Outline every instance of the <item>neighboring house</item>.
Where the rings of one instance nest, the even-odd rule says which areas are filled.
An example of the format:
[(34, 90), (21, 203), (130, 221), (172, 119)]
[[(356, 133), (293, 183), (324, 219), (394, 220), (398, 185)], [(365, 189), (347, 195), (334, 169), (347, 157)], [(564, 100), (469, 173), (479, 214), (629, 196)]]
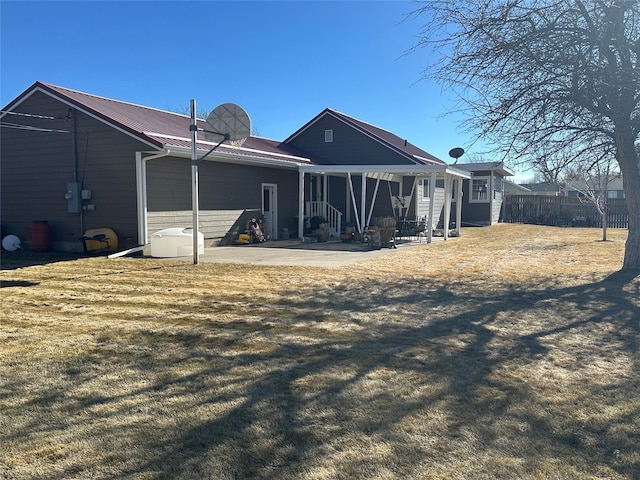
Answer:
[[(51, 225), (53, 249), (76, 251), (82, 250), (80, 238), (87, 229), (113, 228), (123, 246), (149, 243), (151, 233), (164, 228), (192, 226), (190, 117), (37, 82), (2, 109), (1, 176), (1, 218), (3, 235), (10, 233), (26, 240), (33, 221), (46, 220)], [(387, 131), (327, 108), (283, 142), (250, 136), (240, 145), (223, 144), (199, 164), (199, 204), (200, 226), (208, 246), (232, 241), (252, 217), (264, 217), (268, 235), (275, 239), (285, 228), (302, 236), (310, 216), (325, 215), (335, 236), (348, 221), (362, 231), (377, 217), (392, 215), (398, 217), (427, 216), (430, 235), (439, 224), (448, 226), (453, 217), (457, 228), (462, 222), (462, 181), (468, 184), (474, 170), (449, 165)], [(495, 192), (506, 169), (486, 167), (478, 172), (490, 179), (486, 185)], [(199, 159), (215, 145), (198, 133), (197, 147)], [(487, 207), (495, 206), (498, 196), (476, 198)], [(473, 198), (474, 191), (464, 195)]]
[(563, 196), (564, 194), (563, 189), (561, 185), (555, 182), (538, 182), (534, 183), (522, 184), (522, 186), (530, 190), (530, 195), (553, 196)]
[(500, 221), (503, 204), (503, 198), (505, 194), (505, 177), (514, 176), (515, 172), (502, 162), (480, 162), (478, 163), (456, 164), (457, 167), (468, 171), (473, 174), (472, 178), (463, 182), (462, 208), (463, 212), (463, 225), (474, 225), (481, 226), (494, 224)]
[[(586, 192), (591, 192), (599, 196), (600, 190), (593, 185), (588, 185), (586, 181), (580, 181), (578, 180), (569, 182), (563, 189), (566, 195), (570, 197), (584, 197)], [(614, 199), (621, 199), (625, 198), (623, 184), (623, 178), (619, 175), (612, 176), (608, 182), (606, 182), (606, 186), (607, 198)], [(604, 190), (604, 179), (602, 187)]]
[(517, 184), (511, 181), (505, 180), (503, 184), (504, 188), (504, 195), (523, 195), (532, 194), (531, 190), (525, 186)]

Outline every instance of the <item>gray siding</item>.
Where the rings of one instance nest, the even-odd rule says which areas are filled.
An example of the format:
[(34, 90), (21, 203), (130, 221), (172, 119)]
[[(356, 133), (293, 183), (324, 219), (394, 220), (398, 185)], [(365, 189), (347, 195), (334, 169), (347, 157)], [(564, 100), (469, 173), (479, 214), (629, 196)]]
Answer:
[[(444, 188), (437, 186), (436, 185), (434, 201), (434, 223), (436, 226), (443, 221), (444, 215), (444, 203), (445, 201)], [(419, 182), (417, 188), (417, 203), (418, 205), (417, 216), (422, 217), (427, 217), (428, 220), (431, 199), (423, 199), (423, 189), (422, 182)]]
[[(492, 203), (488, 201), (486, 202), (468, 202), (471, 196), (470, 183), (469, 179), (463, 182), (463, 196), (462, 219), (463, 225), (480, 226), (490, 225), (499, 221), (502, 206), (503, 194), (500, 190), (496, 192)], [(500, 189), (504, 183), (502, 177), (497, 176), (494, 172), (493, 177), (493, 186)], [(492, 172), (488, 171), (479, 171), (474, 173), (474, 177), (487, 177), (491, 176)], [(492, 188), (490, 194), (494, 193)]]
[[(290, 144), (328, 163), (343, 165), (367, 165), (414, 164), (410, 160), (383, 145), (333, 117), (327, 115), (322, 117), (315, 123), (295, 137)], [(333, 130), (333, 142), (325, 143), (325, 133), (328, 129)]]
[(503, 194), (500, 192), (496, 192), (496, 195), (493, 204), (492, 220), (492, 224), (497, 223), (501, 220), (501, 215), (503, 200)]
[[(77, 176), (84, 189), (92, 190), (92, 199), (83, 203), (95, 205), (95, 210), (85, 210), (81, 213), (68, 213), (65, 197), (67, 182), (75, 181), (73, 137), (71, 133), (52, 133), (2, 128), (1, 149), (1, 209), (2, 231), (18, 235), (24, 244), (28, 243), (29, 226), (33, 220), (47, 220), (51, 226), (53, 249), (81, 251), (82, 245), (78, 239), (85, 230), (93, 228), (113, 228), (122, 243), (128, 238), (137, 239), (135, 152), (149, 147), (91, 117), (78, 112), (76, 118)], [(11, 116), (9, 121), (42, 128), (71, 131), (73, 126), (68, 116), (70, 107), (44, 94), (35, 93), (18, 107), (17, 111), (56, 117), (56, 120)]]
[[(208, 244), (227, 243), (232, 240), (235, 234), (244, 230), (248, 221), (253, 217), (260, 216), (262, 209), (262, 183), (276, 184), (278, 189), (278, 233), (284, 228), (297, 232), (298, 196), (298, 170), (287, 170), (231, 164), (214, 161), (203, 161), (199, 167), (199, 184), (200, 188), (199, 201), (200, 229), (208, 240), (213, 240)], [(164, 228), (192, 226), (191, 195), (191, 171), (190, 160), (172, 157), (164, 157), (147, 162), (148, 229), (150, 234)]]

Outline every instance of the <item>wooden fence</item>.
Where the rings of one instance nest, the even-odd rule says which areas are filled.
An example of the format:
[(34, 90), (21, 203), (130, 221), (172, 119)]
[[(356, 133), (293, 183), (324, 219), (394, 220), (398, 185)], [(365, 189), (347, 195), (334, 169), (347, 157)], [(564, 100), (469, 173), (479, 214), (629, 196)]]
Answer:
[[(503, 221), (509, 223), (521, 223), (560, 226), (575, 226), (602, 227), (602, 219), (593, 202), (575, 197), (557, 196), (511, 195), (506, 195), (504, 199), (503, 212)], [(608, 226), (614, 228), (628, 228), (628, 213), (627, 204), (624, 199), (608, 199)]]

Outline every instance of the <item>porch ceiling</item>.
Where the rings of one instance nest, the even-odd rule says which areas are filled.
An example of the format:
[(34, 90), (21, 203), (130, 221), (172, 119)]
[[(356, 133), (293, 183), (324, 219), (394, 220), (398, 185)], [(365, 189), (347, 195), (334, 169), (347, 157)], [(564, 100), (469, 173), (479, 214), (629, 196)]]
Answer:
[(472, 173), (449, 165), (312, 165), (301, 165), (298, 170), (303, 173), (310, 173), (340, 176), (355, 175), (365, 175), (370, 178), (393, 181), (398, 181), (403, 177), (410, 176), (421, 177), (428, 177), (435, 172), (438, 177), (444, 177), (448, 175), (458, 178), (467, 179), (471, 179)]

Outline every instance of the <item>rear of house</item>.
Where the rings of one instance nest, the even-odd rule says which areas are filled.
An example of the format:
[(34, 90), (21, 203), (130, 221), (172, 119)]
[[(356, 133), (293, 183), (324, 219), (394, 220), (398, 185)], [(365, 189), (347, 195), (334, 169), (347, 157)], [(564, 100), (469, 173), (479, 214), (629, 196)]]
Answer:
[[(199, 164), (199, 230), (204, 234), (206, 246), (232, 243), (253, 218), (261, 219), (268, 235), (273, 239), (290, 232), (301, 238), (312, 216), (320, 214), (331, 218), (332, 235), (338, 236), (346, 224), (354, 225), (361, 233), (377, 218), (422, 219), (430, 234), (434, 229), (465, 224), (489, 225), (498, 221), (502, 196), (501, 179), (511, 172), (500, 163), (451, 166), (391, 132), (327, 108), (282, 142), (253, 136), (233, 144), (216, 145), (202, 136), (203, 120), (197, 120), (196, 146), (199, 159), (208, 154)], [(190, 117), (37, 82), (2, 110), (2, 152), (1, 203), (2, 235), (15, 234), (28, 246), (33, 222), (46, 221), (51, 233), (51, 249), (80, 252), (84, 247), (81, 238), (88, 230), (113, 229), (122, 248), (149, 243), (151, 233), (171, 227), (189, 228), (193, 225)]]
[[(33, 221), (46, 221), (50, 229), (52, 250), (81, 251), (85, 246), (80, 239), (88, 230), (113, 229), (123, 247), (148, 243), (151, 233), (168, 227), (192, 227), (192, 191), (189, 117), (37, 82), (2, 110), (2, 162), (1, 195), (2, 235), (15, 234), (28, 246)], [(282, 146), (280, 142), (250, 136), (242, 145), (224, 145), (199, 164), (200, 190), (201, 230), (205, 235), (207, 246), (228, 242), (254, 217), (263, 217), (269, 233), (275, 237), (280, 230), (296, 228), (298, 188), (298, 166), (310, 163), (309, 159), (297, 155), (292, 147)], [(199, 135), (197, 143), (199, 158), (215, 146)]]

